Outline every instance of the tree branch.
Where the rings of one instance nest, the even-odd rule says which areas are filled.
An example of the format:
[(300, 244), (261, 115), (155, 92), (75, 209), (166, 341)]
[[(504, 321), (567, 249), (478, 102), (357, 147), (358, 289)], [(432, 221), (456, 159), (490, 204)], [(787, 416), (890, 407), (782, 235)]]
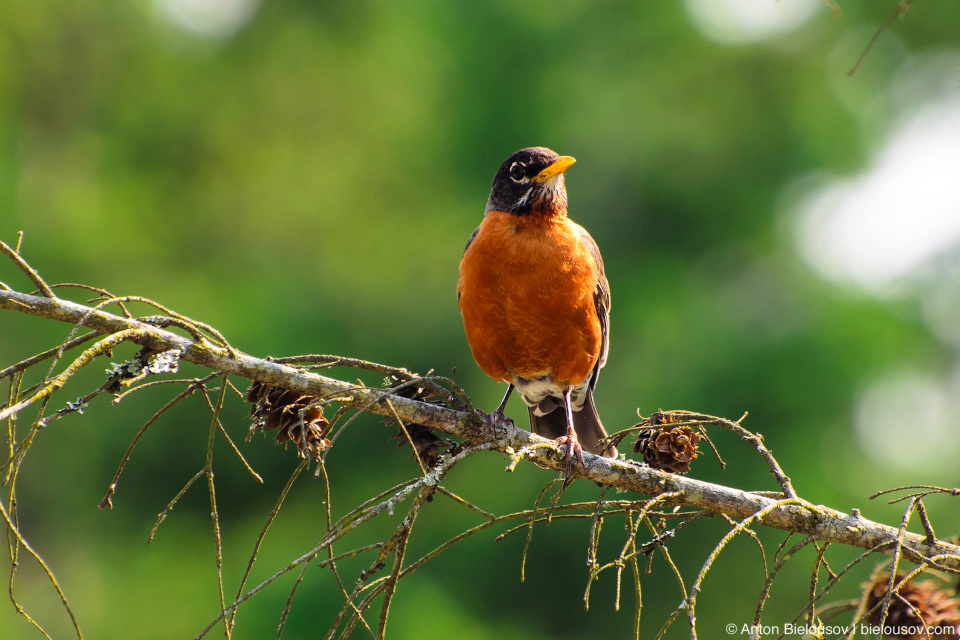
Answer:
[[(139, 319), (131, 319), (58, 298), (40, 297), (12, 291), (0, 291), (0, 308), (91, 328), (105, 336), (121, 334), (125, 340), (159, 351), (178, 350), (181, 359), (225, 373), (336, 402), (349, 407), (434, 428), (476, 442), (482, 442), (513, 457), (512, 468), (520, 458), (562, 473), (565, 469), (564, 453), (551, 442), (502, 420), (494, 423), (477, 412), (459, 411), (419, 401), (381, 390), (363, 387), (215, 345), (200, 336), (185, 337)], [(762, 514), (761, 523), (774, 528), (814, 536), (821, 542), (838, 543), (908, 558), (912, 561), (960, 573), (960, 547), (865, 519), (855, 510), (849, 514), (801, 500), (784, 500), (655, 470), (631, 460), (612, 460), (584, 452), (584, 469), (576, 471), (574, 476), (654, 497), (664, 493), (678, 494), (665, 502), (666, 506), (689, 506), (743, 520)], [(10, 417), (30, 403), (30, 398), (0, 411), (0, 421)], [(95, 345), (77, 359), (89, 358), (103, 350)], [(43, 387), (31, 397), (47, 395)], [(58, 378), (46, 385), (57, 385)]]

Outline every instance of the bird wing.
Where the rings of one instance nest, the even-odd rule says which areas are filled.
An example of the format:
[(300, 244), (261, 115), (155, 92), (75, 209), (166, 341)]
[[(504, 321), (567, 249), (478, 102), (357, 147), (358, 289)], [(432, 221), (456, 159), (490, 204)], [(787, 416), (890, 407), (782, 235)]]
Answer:
[[(465, 254), (467, 250), (473, 241), (479, 233), (480, 227), (478, 226), (470, 235), (464, 248), (463, 254)], [(602, 271), (602, 266), (601, 269)]]
[(611, 298), (609, 284), (605, 274), (602, 257), (596, 243), (586, 230), (577, 226), (580, 238), (592, 256), (598, 268), (599, 273), (594, 292), (594, 301), (598, 318), (600, 322), (602, 339), (601, 352), (594, 369), (591, 380), (591, 388), (595, 387), (600, 368), (604, 366), (607, 358), (609, 347), (609, 319), (611, 303)]

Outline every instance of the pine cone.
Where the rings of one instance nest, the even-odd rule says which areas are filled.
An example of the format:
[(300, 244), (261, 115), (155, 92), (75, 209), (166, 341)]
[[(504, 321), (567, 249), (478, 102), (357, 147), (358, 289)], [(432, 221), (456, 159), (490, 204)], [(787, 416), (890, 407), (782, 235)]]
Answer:
[[(398, 440), (397, 446), (401, 447), (408, 443), (407, 432), (409, 436), (409, 441), (414, 450), (414, 455), (420, 459), (426, 467), (432, 469), (436, 464), (442, 450), (450, 446), (452, 442), (435, 434), (431, 428), (415, 423), (403, 423), (406, 431), (398, 425), (397, 432), (393, 437)], [(394, 388), (403, 385), (406, 381), (392, 375), (385, 380), (385, 386), (389, 387), (396, 395), (434, 404), (439, 404), (439, 395), (425, 387), (409, 384), (399, 389)], [(384, 423), (388, 426), (396, 423), (395, 419), (387, 418)]]
[[(903, 584), (897, 592), (903, 599), (895, 597), (891, 599), (886, 620), (883, 626), (892, 632), (886, 638), (906, 640), (956, 640), (960, 634), (960, 601), (946, 589), (942, 588), (931, 580), (920, 581), (910, 580)], [(889, 571), (883, 570), (875, 573), (870, 582), (864, 585), (865, 611), (868, 611), (881, 602), (886, 593), (889, 579)], [(882, 604), (868, 618), (869, 624), (875, 626), (881, 624)], [(894, 584), (899, 583), (906, 574), (897, 573)], [(921, 626), (926, 626), (929, 636), (922, 631)]]
[[(404, 424), (409, 436), (409, 440), (417, 456), (429, 470), (435, 467), (442, 450), (451, 446), (452, 442), (448, 439), (437, 436), (430, 428), (417, 424)], [(407, 444), (408, 440), (407, 436), (399, 426), (398, 431), (393, 437), (398, 440), (397, 446), (401, 447)]]
[[(658, 412), (650, 417), (651, 428), (640, 432), (634, 447), (635, 453), (642, 453), (644, 461), (649, 467), (674, 473), (686, 473), (690, 468), (690, 462), (698, 456), (697, 446), (702, 436), (687, 425), (670, 424), (681, 421), (678, 417)], [(655, 425), (663, 425), (656, 429)]]
[(315, 405), (316, 397), (284, 389), (269, 387), (258, 382), (253, 382), (248, 390), (246, 400), (254, 404), (251, 413), (253, 421), (251, 432), (259, 427), (267, 431), (277, 430), (276, 442), (293, 442), (297, 447), (299, 456), (307, 458), (316, 458), (331, 444), (325, 436), (331, 427), (323, 415), (322, 407)]

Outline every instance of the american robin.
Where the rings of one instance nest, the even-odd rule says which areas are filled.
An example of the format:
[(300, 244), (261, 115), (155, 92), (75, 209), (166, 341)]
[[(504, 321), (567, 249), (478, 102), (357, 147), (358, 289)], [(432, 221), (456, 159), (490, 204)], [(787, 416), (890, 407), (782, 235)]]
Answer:
[(566, 447), (568, 476), (575, 456), (582, 464), (582, 449), (615, 458), (617, 449), (600, 444), (607, 435), (596, 412), (593, 395), (600, 368), (604, 366), (608, 352), (610, 293), (598, 247), (587, 231), (568, 218), (564, 173), (576, 160), (543, 147), (532, 147), (516, 151), (501, 165), (495, 176), (482, 223), (469, 238), (459, 269), (458, 298), (466, 335), (476, 362), (487, 375), (510, 386), (494, 415), (500, 418), (514, 387), (528, 407), (531, 430)]

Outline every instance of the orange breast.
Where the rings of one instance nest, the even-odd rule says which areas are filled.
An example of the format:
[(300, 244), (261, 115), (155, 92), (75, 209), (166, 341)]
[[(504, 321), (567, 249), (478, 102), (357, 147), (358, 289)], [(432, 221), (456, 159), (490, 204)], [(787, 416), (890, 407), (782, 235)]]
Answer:
[(602, 342), (601, 328), (593, 296), (601, 273), (591, 254), (580, 238), (581, 228), (564, 216), (517, 216), (492, 210), (484, 219), (476, 236), (464, 254), (461, 264), (458, 285), (459, 301), (467, 338), (477, 363), (485, 373), (497, 380), (510, 382), (514, 374), (528, 379), (551, 375), (555, 384), (563, 386), (581, 384), (591, 372), (600, 354)]

